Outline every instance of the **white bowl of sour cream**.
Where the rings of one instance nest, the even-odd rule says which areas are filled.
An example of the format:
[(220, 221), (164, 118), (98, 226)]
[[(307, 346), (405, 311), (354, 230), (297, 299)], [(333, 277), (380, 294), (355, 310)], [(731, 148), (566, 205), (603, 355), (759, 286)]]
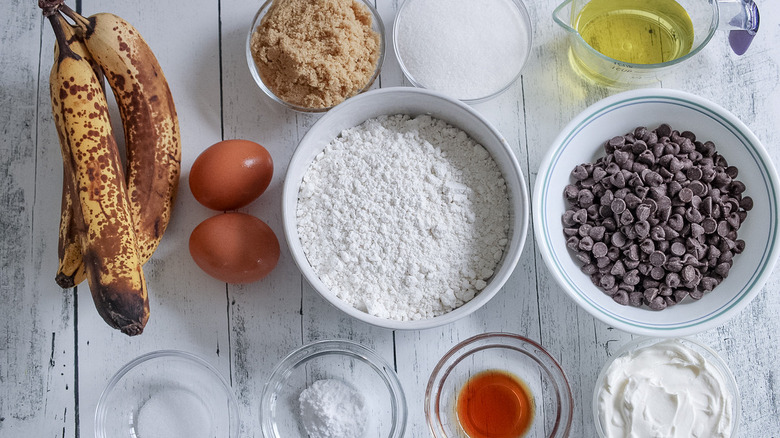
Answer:
[(597, 379), (593, 397), (593, 414), (598, 435), (603, 438), (624, 437), (687, 437), (696, 436), (716, 438), (736, 437), (740, 418), (740, 394), (735, 380), (727, 365), (717, 353), (705, 345), (693, 339), (685, 338), (658, 339), (641, 338), (626, 345), (604, 366)]

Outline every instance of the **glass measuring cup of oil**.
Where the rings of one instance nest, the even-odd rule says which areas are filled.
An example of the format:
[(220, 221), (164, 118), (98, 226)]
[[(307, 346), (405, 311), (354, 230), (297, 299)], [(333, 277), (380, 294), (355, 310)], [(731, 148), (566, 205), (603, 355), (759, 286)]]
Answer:
[(570, 43), (569, 60), (574, 70), (582, 76), (602, 85), (617, 87), (627, 87), (655, 82), (671, 69), (698, 53), (711, 39), (719, 27), (732, 30), (729, 39), (733, 50), (740, 55), (744, 52), (758, 29), (759, 20), (758, 9), (752, 0), (566, 0), (556, 8), (553, 14), (554, 21), (569, 32)]

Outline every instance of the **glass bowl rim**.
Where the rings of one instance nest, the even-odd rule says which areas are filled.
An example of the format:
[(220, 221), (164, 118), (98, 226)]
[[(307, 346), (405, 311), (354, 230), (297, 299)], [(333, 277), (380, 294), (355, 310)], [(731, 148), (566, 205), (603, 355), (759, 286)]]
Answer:
[[(496, 90), (484, 96), (472, 98), (459, 98), (453, 95), (452, 98), (463, 102), (467, 104), (476, 104), (486, 102), (503, 93), (511, 87), (520, 77), (527, 63), (531, 56), (531, 51), (533, 47), (533, 25), (530, 14), (526, 5), (522, 0), (508, 0), (508, 2), (514, 5), (517, 9), (522, 21), (526, 24), (528, 30), (527, 53), (514, 77)], [(396, 58), (404, 76), (414, 87), (428, 90), (437, 91), (419, 82), (411, 73), (404, 62), (398, 46), (398, 23), (404, 9), (412, 0), (404, 0), (398, 9), (393, 20), (393, 27), (391, 39)]]
[(731, 437), (738, 437), (739, 425), (741, 418), (741, 392), (731, 369), (722, 357), (711, 347), (694, 338), (685, 336), (666, 338), (640, 336), (633, 339), (617, 349), (601, 368), (595, 382), (592, 398), (592, 411), (594, 426), (598, 437), (602, 438), (606, 437), (601, 424), (598, 406), (598, 397), (601, 383), (606, 377), (606, 373), (615, 360), (636, 349), (647, 347), (662, 342), (676, 341), (681, 342), (688, 348), (712, 360), (715, 367), (722, 375), (726, 385), (733, 393), (732, 411), (733, 415), (732, 420)]
[[(559, 400), (559, 407), (552, 434), (560, 433), (564, 436), (568, 436), (573, 421), (574, 405), (574, 399), (568, 379), (563, 369), (557, 360), (543, 347), (538, 343), (521, 335), (503, 332), (488, 332), (473, 336), (457, 344), (444, 354), (432, 371), (426, 387), (424, 407), (426, 420), (431, 436), (446, 438), (446, 434), (436, 428), (441, 422), (433, 418), (439, 416), (431, 411), (433, 400), (437, 408), (440, 403), (439, 394), (440, 387), (447, 379), (452, 369), (469, 356), (480, 351), (493, 348), (511, 349), (526, 354), (537, 363), (539, 367), (550, 380), (554, 382), (553, 388), (556, 396)], [(494, 339), (504, 341), (476, 347), (470, 350), (468, 347), (485, 340), (489, 341)], [(550, 368), (539, 361), (540, 357), (549, 362)], [(534, 353), (528, 346), (538, 349), (539, 354)], [(442, 373), (444, 366), (448, 364), (446, 372)]]
[(271, 437), (279, 437), (271, 420), (270, 411), (271, 399), (276, 393), (275, 383), (282, 382), (288, 379), (295, 368), (308, 361), (323, 356), (333, 354), (350, 357), (359, 360), (369, 366), (383, 381), (388, 389), (392, 409), (393, 423), (389, 437), (396, 438), (403, 437), (406, 429), (408, 414), (408, 408), (405, 394), (399, 378), (391, 365), (375, 351), (354, 341), (342, 339), (325, 339), (305, 344), (295, 349), (284, 357), (274, 368), (264, 384), (260, 399), (260, 412), (261, 430), (264, 436)]
[[(265, 14), (275, 0), (265, 0), (254, 16), (247, 35), (245, 45), (245, 53), (250, 74), (257, 85), (264, 93), (274, 101), (288, 108), (300, 113), (323, 113), (328, 111), (342, 102), (328, 107), (314, 108), (305, 107), (293, 104), (285, 101), (271, 91), (261, 78), (253, 57), (251, 49), (251, 39), (257, 26), (259, 25), (259, 21)], [(372, 18), (372, 28), (376, 27), (377, 32), (380, 40), (379, 49), (379, 53), (374, 71), (365, 86), (356, 92), (355, 95), (360, 94), (368, 90), (379, 76), (383, 65), (386, 54), (386, 30), (382, 19), (379, 13), (374, 6), (370, 4), (368, 0), (355, 0), (366, 6), (371, 14)], [(344, 101), (354, 96), (354, 95), (347, 97)]]
[(168, 349), (153, 351), (140, 355), (124, 365), (112, 376), (102, 391), (95, 410), (94, 425), (96, 438), (106, 438), (105, 427), (106, 405), (108, 396), (112, 393), (117, 384), (132, 370), (142, 364), (161, 358), (169, 358), (182, 359), (206, 371), (220, 382), (228, 398), (229, 412), (234, 412), (235, 418), (230, 420), (231, 429), (239, 430), (241, 426), (241, 415), (237, 399), (229, 383), (216, 368), (204, 359), (192, 353), (180, 350)]

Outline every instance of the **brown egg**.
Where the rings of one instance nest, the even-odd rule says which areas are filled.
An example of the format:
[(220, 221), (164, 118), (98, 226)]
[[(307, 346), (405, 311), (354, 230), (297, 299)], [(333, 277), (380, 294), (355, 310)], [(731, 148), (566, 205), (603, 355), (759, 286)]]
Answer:
[(212, 145), (200, 154), (192, 165), (189, 177), (189, 185), (194, 196), (200, 203), (209, 208), (220, 211), (233, 210), (247, 205), (261, 195), (269, 185), (273, 174), (273, 163), (269, 152), (262, 146), (254, 142), (245, 140), (225, 140)]
[(228, 212), (204, 220), (193, 231), (189, 240), (189, 250), (194, 261), (202, 270), (213, 277), (228, 283), (250, 283), (261, 279), (270, 273), (277, 264), (280, 254), (280, 246), (277, 238), (271, 228), (261, 220), (248, 214), (237, 212)]

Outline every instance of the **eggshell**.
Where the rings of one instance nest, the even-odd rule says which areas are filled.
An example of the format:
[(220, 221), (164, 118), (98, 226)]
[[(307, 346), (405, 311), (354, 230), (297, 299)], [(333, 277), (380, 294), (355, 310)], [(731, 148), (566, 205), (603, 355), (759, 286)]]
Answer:
[(228, 283), (250, 283), (261, 279), (270, 273), (277, 264), (280, 254), (279, 242), (272, 229), (260, 219), (244, 213), (236, 212), (229, 212), (209, 218), (200, 223), (192, 232), (189, 241), (189, 251), (196, 264), (205, 272), (213, 277)]
[(247, 205), (261, 195), (266, 189), (270, 183), (273, 175), (273, 162), (270, 154), (262, 145), (246, 140), (224, 140), (209, 147), (198, 156), (192, 166), (189, 177), (189, 185), (194, 196), (200, 203), (209, 208), (220, 211), (233, 210)]

